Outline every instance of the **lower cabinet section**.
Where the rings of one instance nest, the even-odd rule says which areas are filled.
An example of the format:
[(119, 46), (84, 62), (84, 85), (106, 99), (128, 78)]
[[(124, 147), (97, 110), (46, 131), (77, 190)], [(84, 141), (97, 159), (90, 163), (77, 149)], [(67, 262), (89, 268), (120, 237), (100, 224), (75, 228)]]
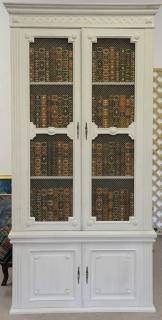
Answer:
[(76, 240), (71, 242), (67, 240), (64, 242), (52, 241), (44, 244), (35, 241), (26, 243), (23, 247), (21, 242), (14, 244), (13, 283), (13, 303), (11, 312), (16, 313), (38, 312), (44, 310), (48, 312), (53, 311), (98, 311), (130, 311), (153, 311), (152, 298), (152, 242), (124, 241), (117, 242), (113, 241), (88, 242)]

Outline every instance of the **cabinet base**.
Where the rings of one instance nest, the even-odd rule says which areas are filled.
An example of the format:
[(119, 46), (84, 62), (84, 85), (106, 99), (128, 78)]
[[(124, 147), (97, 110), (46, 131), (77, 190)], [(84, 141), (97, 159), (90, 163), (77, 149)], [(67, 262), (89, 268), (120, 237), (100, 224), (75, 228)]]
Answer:
[(22, 308), (24, 309), (12, 308), (10, 310), (10, 314), (35, 314), (58, 313), (94, 313), (101, 312), (105, 313), (108, 312), (155, 312), (156, 310), (154, 306), (149, 306), (147, 307), (139, 307), (119, 308), (40, 308), (28, 309)]

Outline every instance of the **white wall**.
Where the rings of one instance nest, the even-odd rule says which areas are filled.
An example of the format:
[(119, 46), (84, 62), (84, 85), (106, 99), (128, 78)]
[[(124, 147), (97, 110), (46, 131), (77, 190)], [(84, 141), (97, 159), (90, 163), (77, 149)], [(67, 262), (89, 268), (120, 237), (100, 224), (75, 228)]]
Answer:
[[(8, 175), (12, 174), (11, 167), (11, 113), (10, 109), (11, 107), (12, 101), (10, 101), (10, 57), (9, 22), (8, 15), (2, 3), (2, 0), (0, 0), (0, 61), (0, 175)], [(158, 68), (162, 68), (162, 7), (161, 7), (156, 17), (155, 43), (154, 58), (154, 67)], [(138, 3), (142, 3), (146, 2), (149, 3), (149, 0), (135, 0), (133, 1), (129, 0), (128, 2)], [(126, 3), (126, 1), (115, 0), (110, 2), (112, 3), (117, 2)], [(91, 0), (88, 1), (91, 2)]]

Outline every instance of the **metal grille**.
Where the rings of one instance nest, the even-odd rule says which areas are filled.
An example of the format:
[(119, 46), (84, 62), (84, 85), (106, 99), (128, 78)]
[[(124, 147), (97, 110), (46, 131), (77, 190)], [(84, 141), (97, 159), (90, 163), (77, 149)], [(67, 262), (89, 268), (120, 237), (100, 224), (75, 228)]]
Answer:
[(133, 180), (126, 180), (122, 179), (120, 180), (114, 179), (102, 180), (94, 179), (92, 182), (92, 215), (95, 216), (97, 221), (128, 221), (130, 216), (134, 216), (134, 184)]
[(30, 81), (33, 82), (72, 82), (73, 64), (73, 48), (71, 43), (68, 43), (68, 40), (64, 38), (36, 38), (34, 42), (30, 44)]
[(73, 142), (65, 135), (59, 135), (50, 136), (45, 134), (43, 135), (38, 135), (32, 140), (30, 144), (31, 160), (30, 159), (31, 167), (31, 176), (73, 176)]
[(67, 179), (63, 180), (48, 179), (48, 180), (41, 179), (39, 180), (31, 180), (31, 216), (35, 217), (36, 221), (68, 221), (68, 218), (73, 215), (73, 183), (72, 179), (68, 180)]
[(100, 135), (93, 141), (92, 146), (92, 176), (134, 176), (134, 142), (126, 135), (118, 135), (114, 136), (106, 135)]
[(153, 85), (154, 90), (153, 91), (154, 95), (153, 124), (153, 223), (155, 228), (159, 230), (160, 233), (162, 229), (162, 184), (161, 180), (162, 176), (162, 69), (154, 69), (154, 81)]
[(34, 123), (38, 127), (50, 127), (48, 126), (57, 127), (67, 127), (68, 124), (73, 121), (73, 91), (72, 86), (63, 86), (59, 85), (55, 86), (31, 85), (30, 106), (30, 121)]
[(93, 82), (129, 82), (134, 81), (135, 77), (135, 44), (130, 43), (130, 39), (125, 38), (121, 39), (117, 38), (98, 38), (97, 43), (93, 43), (92, 48), (92, 78)]
[(99, 85), (94, 85), (92, 91), (92, 120), (98, 127), (107, 128), (112, 126), (125, 128), (129, 126), (134, 120), (134, 85), (117, 86), (115, 85), (111, 86)]

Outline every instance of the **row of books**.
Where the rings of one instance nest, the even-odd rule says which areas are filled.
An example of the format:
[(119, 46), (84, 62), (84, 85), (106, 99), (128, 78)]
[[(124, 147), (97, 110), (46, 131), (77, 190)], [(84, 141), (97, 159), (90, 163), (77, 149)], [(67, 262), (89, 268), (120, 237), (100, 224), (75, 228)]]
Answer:
[(92, 98), (92, 121), (96, 123), (99, 127), (106, 128), (114, 126), (117, 127), (123, 128), (127, 128), (134, 120), (134, 96), (132, 95), (129, 96), (125, 95), (111, 95), (107, 97), (99, 96), (95, 97), (94, 95)]
[(111, 142), (103, 143), (99, 143), (93, 142), (92, 147), (92, 175), (95, 176), (133, 176), (134, 172), (134, 146), (133, 142), (119, 142), (109, 141)]
[(31, 193), (31, 208), (32, 216), (35, 217), (36, 221), (68, 221), (68, 217), (72, 216), (73, 208), (73, 197), (72, 188), (68, 188), (67, 187), (63, 188), (32, 188)]
[(59, 95), (35, 95), (31, 94), (30, 99), (30, 119), (36, 126), (37, 127), (50, 127), (48, 126), (57, 127), (66, 127), (71, 121), (72, 123), (73, 115), (73, 107), (72, 96), (65, 94), (61, 96)]
[(93, 216), (95, 216), (97, 221), (127, 221), (129, 220), (129, 216), (133, 216), (134, 214), (134, 193), (129, 191), (128, 189), (116, 189), (112, 191), (107, 188), (99, 187), (97, 187), (93, 192), (92, 208)]
[(72, 82), (73, 74), (73, 51), (69, 49), (64, 48), (60, 46), (61, 47), (53, 47), (49, 48), (41, 47), (30, 47), (30, 81), (33, 82), (68, 82)]
[(73, 147), (72, 142), (67, 142), (69, 143), (59, 140), (61, 141), (31, 141), (31, 175), (34, 176), (72, 176), (73, 172)]
[(107, 48), (101, 47), (95, 47), (97, 48), (93, 48), (92, 55), (92, 81), (95, 82), (100, 82), (98, 81), (105, 82), (133, 82), (135, 79), (135, 53), (134, 49), (126, 48), (119, 48), (111, 47)]

